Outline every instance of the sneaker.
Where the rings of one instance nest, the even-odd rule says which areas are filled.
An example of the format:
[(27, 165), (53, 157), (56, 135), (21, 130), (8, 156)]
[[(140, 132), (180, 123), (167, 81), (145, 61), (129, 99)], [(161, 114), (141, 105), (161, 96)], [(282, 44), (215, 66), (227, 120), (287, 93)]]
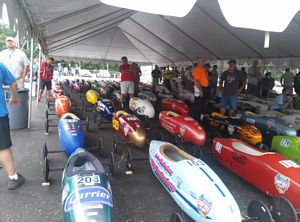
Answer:
[(25, 181), (25, 179), (22, 175), (18, 174), (18, 178), (17, 180), (13, 179), (9, 179), (8, 184), (8, 188), (9, 190), (13, 190), (17, 188), (22, 185)]

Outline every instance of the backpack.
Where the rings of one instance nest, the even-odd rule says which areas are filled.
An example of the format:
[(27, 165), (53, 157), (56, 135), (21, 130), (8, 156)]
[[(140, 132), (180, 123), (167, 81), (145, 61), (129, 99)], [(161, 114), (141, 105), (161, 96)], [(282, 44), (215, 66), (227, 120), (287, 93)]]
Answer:
[(298, 73), (294, 78), (294, 86), (298, 88), (300, 87), (300, 73)]

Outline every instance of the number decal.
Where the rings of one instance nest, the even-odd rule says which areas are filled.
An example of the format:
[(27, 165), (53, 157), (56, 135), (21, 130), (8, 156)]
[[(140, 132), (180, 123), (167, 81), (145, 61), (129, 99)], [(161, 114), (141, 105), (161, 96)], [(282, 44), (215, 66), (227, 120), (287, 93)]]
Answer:
[(78, 176), (77, 179), (77, 184), (80, 185), (93, 185), (97, 183), (101, 183), (100, 176), (98, 175), (95, 175), (91, 176)]
[(112, 123), (112, 127), (116, 130), (120, 129), (119, 128), (119, 121), (115, 118), (113, 118)]
[(222, 148), (222, 144), (218, 142), (217, 141), (215, 148), (218, 153), (221, 153)]
[(291, 140), (286, 139), (282, 139), (280, 142), (280, 146), (287, 148), (288, 148), (291, 142)]

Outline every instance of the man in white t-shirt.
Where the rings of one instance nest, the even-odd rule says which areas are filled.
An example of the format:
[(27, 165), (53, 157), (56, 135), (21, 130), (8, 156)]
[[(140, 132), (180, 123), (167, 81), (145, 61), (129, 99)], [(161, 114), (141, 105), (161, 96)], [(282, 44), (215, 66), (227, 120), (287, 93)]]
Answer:
[(16, 47), (16, 42), (14, 38), (12, 37), (7, 37), (6, 40), (6, 47), (8, 48), (0, 52), (0, 61), (4, 63), (12, 73), (16, 79), (17, 84), (19, 89), (24, 88), (24, 80), (26, 76), (29, 63), (29, 61), (25, 53), (21, 50)]

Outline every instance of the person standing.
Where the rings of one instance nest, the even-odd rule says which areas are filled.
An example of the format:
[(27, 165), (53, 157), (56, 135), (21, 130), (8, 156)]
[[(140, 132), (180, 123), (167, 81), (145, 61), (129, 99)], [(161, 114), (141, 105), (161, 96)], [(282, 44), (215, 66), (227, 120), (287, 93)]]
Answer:
[(206, 104), (209, 98), (209, 85), (208, 74), (204, 68), (205, 60), (202, 56), (198, 60), (198, 65), (194, 68), (193, 72), (194, 78), (194, 94), (195, 98), (194, 111), (194, 118), (198, 121), (202, 120), (201, 119), (201, 115), (205, 113)]
[(121, 93), (121, 103), (122, 109), (124, 106), (125, 98), (129, 93), (129, 95), (131, 99), (134, 95), (134, 69), (132, 65), (128, 64), (128, 60), (126, 56), (124, 56), (120, 59), (122, 60), (122, 64), (119, 68), (119, 70), (121, 73), (121, 81), (120, 85)]
[(290, 69), (288, 68), (286, 68), (285, 72), (281, 77), (280, 82), (283, 87), (283, 88), (287, 88), (291, 89), (291, 92), (293, 92), (294, 78), (294, 73), (290, 72)]
[(220, 110), (221, 114), (225, 114), (227, 107), (229, 108), (229, 116), (232, 116), (234, 111), (237, 109), (237, 104), (238, 96), (243, 89), (246, 83), (246, 79), (242, 72), (238, 70), (237, 69), (236, 64), (236, 60), (232, 59), (228, 62), (229, 66), (228, 70), (224, 71), (221, 76), (220, 79), (219, 85), (222, 92), (223, 92), (222, 95), (220, 103), (221, 108)]
[(151, 72), (152, 78), (152, 83), (153, 87), (158, 84), (161, 79), (161, 71), (159, 69), (158, 65), (155, 65), (155, 69)]
[(258, 85), (261, 78), (261, 76), (260, 69), (258, 65), (258, 61), (254, 59), (253, 66), (248, 69), (248, 76), (247, 93), (252, 99), (255, 95), (259, 94), (258, 95), (261, 93), (258, 93), (259, 88)]
[(274, 80), (271, 76), (271, 72), (267, 72), (263, 78), (261, 80), (262, 96), (262, 98), (268, 98), (269, 96), (270, 89), (271, 91), (275, 85), (275, 81)]
[(218, 77), (217, 65), (213, 65), (213, 68), (211, 72), (210, 73), (210, 77), (209, 75), (210, 80), (211, 94), (211, 98), (214, 98), (212, 99), (216, 98), (217, 87)]
[(294, 78), (294, 87), (295, 91), (298, 96), (300, 95), (300, 72), (298, 72), (298, 73)]
[(40, 64), (40, 85), (38, 99), (39, 103), (41, 100), (44, 88), (46, 87), (47, 93), (47, 99), (51, 98), (50, 97), (50, 92), (52, 88), (52, 83), (51, 83), (53, 75), (53, 67), (54, 59), (51, 57), (44, 62)]
[(132, 66), (134, 70), (134, 89), (135, 93), (134, 93), (137, 97), (137, 94), (139, 90), (140, 78), (142, 74), (142, 73), (137, 63), (133, 63)]
[(14, 76), (16, 79), (17, 85), (19, 89), (24, 88), (24, 81), (27, 74), (27, 68), (30, 62), (29, 61), (25, 53), (21, 50), (16, 47), (16, 42), (14, 38), (12, 37), (7, 37), (6, 40), (6, 46), (7, 48), (0, 52), (0, 61), (2, 61), (11, 72)]
[(164, 80), (164, 84), (171, 92), (171, 82), (170, 84), (172, 77), (172, 72), (169, 67), (170, 66), (167, 66), (164, 73), (163, 80), (164, 78), (163, 82)]
[(17, 93), (17, 86), (16, 79), (6, 66), (0, 61), (0, 162), (5, 168), (9, 178), (7, 187), (9, 190), (13, 190), (17, 188), (25, 182), (24, 177), (20, 174), (16, 172), (13, 155), (11, 149), (12, 143), (10, 133), (9, 119), (8, 115), (9, 115), (7, 108), (6, 103), (4, 92), (3, 85), (10, 85), (11, 97), (9, 104), (14, 107), (18, 107), (20, 104)]
[(190, 66), (192, 65), (188, 66), (186, 70), (184, 75), (185, 77), (185, 87), (188, 91), (192, 91), (193, 85), (193, 79), (192, 66)]

